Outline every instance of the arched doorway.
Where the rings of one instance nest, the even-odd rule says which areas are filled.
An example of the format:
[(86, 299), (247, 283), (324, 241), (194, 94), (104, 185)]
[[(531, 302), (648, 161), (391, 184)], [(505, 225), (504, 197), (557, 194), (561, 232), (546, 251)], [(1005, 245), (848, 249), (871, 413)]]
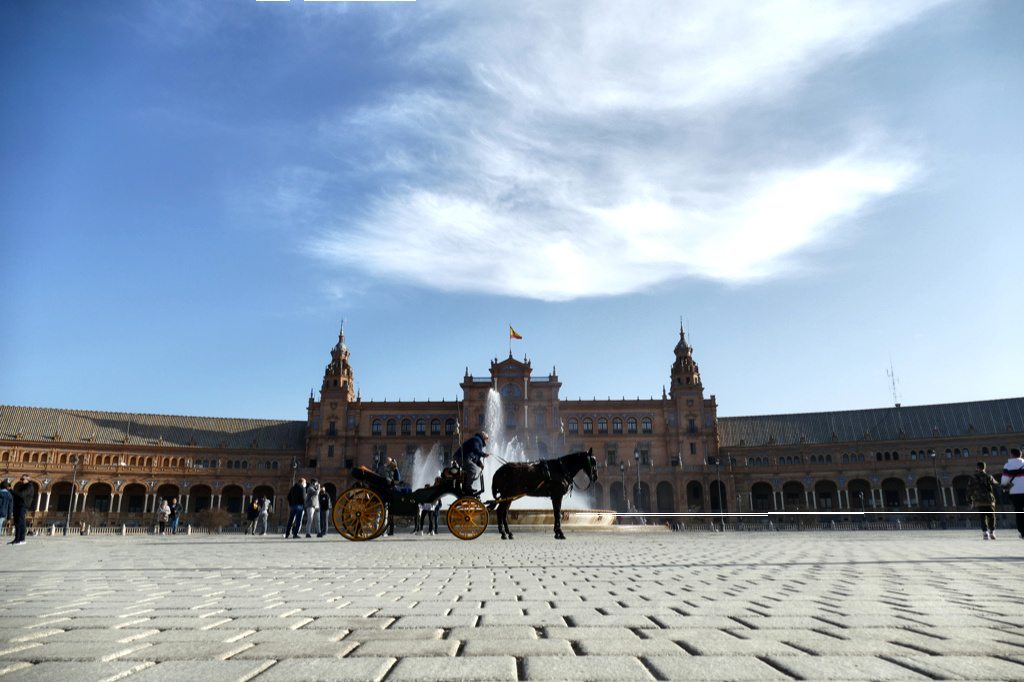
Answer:
[(751, 505), (753, 511), (761, 512), (772, 511), (775, 509), (774, 496), (774, 490), (770, 483), (760, 481), (752, 485), (751, 490)]
[(870, 484), (867, 480), (861, 479), (852, 479), (847, 486), (848, 500), (851, 511), (860, 512), (865, 512), (875, 506)]
[(186, 513), (198, 513), (210, 508), (213, 506), (213, 495), (211, 487), (205, 484), (198, 484), (191, 487), (189, 498), (189, 509), (186, 509)]
[(144, 485), (137, 483), (132, 483), (127, 485), (122, 489), (121, 498), (121, 513), (128, 513), (128, 518), (133, 519), (138, 515), (142, 515), (146, 511), (147, 496), (148, 490)]
[(714, 480), (709, 483), (709, 492), (711, 511), (713, 513), (723, 513), (728, 512), (728, 497), (726, 488), (723, 482), (719, 480)]
[(686, 485), (687, 501), (687, 507), (689, 512), (704, 512), (703, 488), (699, 481), (691, 481)]
[(971, 507), (967, 497), (967, 488), (970, 477), (965, 475), (954, 477), (952, 484), (952, 488), (953, 502), (956, 507), (968, 509)]
[(788, 481), (782, 485), (783, 502), (785, 511), (802, 511), (806, 506), (806, 502), (805, 489), (803, 484), (797, 481)]
[(179, 498), (180, 494), (178, 486), (173, 484), (162, 484), (157, 490), (157, 497), (162, 500), (165, 499), (170, 503), (172, 499)]
[(839, 498), (837, 485), (833, 481), (823, 480), (815, 483), (814, 489), (816, 508), (820, 510), (827, 511), (838, 510), (841, 505)]
[(675, 509), (674, 504), (674, 491), (672, 485), (666, 481), (662, 481), (657, 485), (656, 492), (656, 497), (657, 501), (656, 508), (659, 514), (666, 513), (674, 513)]
[(91, 514), (107, 514), (111, 511), (112, 487), (106, 483), (95, 483), (88, 488), (85, 507), (86, 511)]
[(240, 514), (242, 511), (244, 490), (238, 485), (228, 485), (223, 489), (222, 496), (221, 507), (231, 514)]
[(639, 513), (649, 513), (651, 508), (651, 499), (650, 490), (648, 484), (642, 481), (638, 487), (634, 482), (633, 487), (634, 505)]
[(610, 495), (610, 505), (613, 510), (620, 513), (623, 513), (627, 511), (627, 504), (624, 498), (623, 493), (624, 489), (622, 483), (616, 481), (611, 484), (609, 493)]
[(67, 514), (71, 508), (72, 494), (72, 482), (62, 481), (52, 485), (51, 492), (50, 511), (55, 511), (59, 513)]
[(919, 505), (923, 510), (932, 510), (937, 508), (939, 496), (937, 490), (936, 479), (932, 476), (922, 476), (918, 478), (916, 483)]
[(899, 509), (904, 503), (906, 486), (903, 480), (898, 478), (888, 478), (883, 481), (881, 486), (883, 499), (883, 504), (886, 509)]

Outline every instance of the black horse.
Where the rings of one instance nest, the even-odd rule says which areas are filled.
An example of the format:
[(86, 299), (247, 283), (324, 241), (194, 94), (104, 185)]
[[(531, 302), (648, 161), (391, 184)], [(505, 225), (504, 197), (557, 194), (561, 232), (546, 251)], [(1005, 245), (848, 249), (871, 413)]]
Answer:
[(556, 539), (566, 539), (561, 529), (561, 505), (563, 496), (573, 487), (574, 478), (580, 471), (584, 471), (592, 484), (597, 478), (597, 465), (591, 449), (586, 452), (575, 452), (553, 460), (543, 460), (531, 463), (506, 463), (499, 468), (492, 478), (491, 490), (496, 499), (486, 505), (491, 509), (497, 508), (497, 523), (502, 539), (512, 539), (513, 535), (508, 525), (507, 512), (512, 502), (522, 496), (551, 497), (554, 516), (554, 531)]

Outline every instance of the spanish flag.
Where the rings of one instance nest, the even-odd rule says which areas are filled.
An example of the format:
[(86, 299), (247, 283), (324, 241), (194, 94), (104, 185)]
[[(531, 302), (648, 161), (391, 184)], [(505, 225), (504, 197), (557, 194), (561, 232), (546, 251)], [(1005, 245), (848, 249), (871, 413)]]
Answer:
[(523, 337), (514, 330), (510, 324), (510, 339), (522, 339)]

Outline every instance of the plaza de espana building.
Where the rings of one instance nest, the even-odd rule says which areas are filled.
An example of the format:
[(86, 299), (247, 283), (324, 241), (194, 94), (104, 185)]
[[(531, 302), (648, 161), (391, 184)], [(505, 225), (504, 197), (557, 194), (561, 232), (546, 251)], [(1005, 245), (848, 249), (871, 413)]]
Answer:
[(673, 518), (657, 516), (675, 512), (864, 512), (882, 517), (936, 509), (950, 514), (967, 511), (966, 482), (979, 460), (998, 473), (1012, 448), (1024, 442), (1024, 398), (830, 412), (719, 418), (716, 396), (706, 394), (699, 369), (682, 328), (671, 356), (670, 387), (660, 398), (629, 400), (567, 400), (556, 372), (535, 377), (529, 360), (495, 359), (485, 376), (464, 375), (460, 401), (363, 401), (354, 389), (354, 376), (343, 328), (325, 371), (318, 399), (311, 394), (305, 421), (212, 418), (0, 406), (0, 476), (11, 479), (27, 473), (38, 490), (31, 526), (60, 525), (67, 519), (93, 525), (149, 526), (160, 499), (177, 497), (184, 506), (184, 523), (197, 523), (197, 514), (207, 508), (223, 508), (242, 524), (247, 503), (263, 494), (274, 501), (274, 520), (282, 523), (288, 509), (284, 498), (296, 477), (318, 478), (334, 496), (352, 485), (351, 468), (360, 465), (372, 468), (389, 455), (408, 471), (417, 453), (433, 452), (447, 458), (463, 437), (483, 428), (490, 390), (500, 392), (506, 438), (516, 437), (530, 459), (551, 458), (573, 451), (592, 449), (599, 465), (600, 479), (588, 492), (593, 508), (623, 511), (638, 508), (660, 523)]

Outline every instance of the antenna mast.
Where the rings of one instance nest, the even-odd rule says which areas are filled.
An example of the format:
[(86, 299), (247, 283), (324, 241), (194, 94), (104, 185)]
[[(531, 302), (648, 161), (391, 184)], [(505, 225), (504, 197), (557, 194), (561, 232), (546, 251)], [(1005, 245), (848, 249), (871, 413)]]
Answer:
[(891, 354), (890, 355), (890, 367), (887, 371), (893, 401), (897, 407), (900, 406), (901, 400), (897, 387), (898, 383), (894, 369)]

